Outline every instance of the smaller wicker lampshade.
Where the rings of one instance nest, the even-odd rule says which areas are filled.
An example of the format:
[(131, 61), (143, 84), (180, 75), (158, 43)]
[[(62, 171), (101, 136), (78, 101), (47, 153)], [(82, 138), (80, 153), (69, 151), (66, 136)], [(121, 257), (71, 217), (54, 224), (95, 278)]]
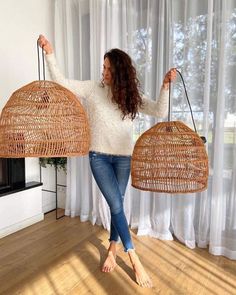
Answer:
[(139, 189), (148, 191), (172, 193), (189, 193), (202, 191), (207, 188), (208, 174), (208, 157), (202, 140), (197, 133), (181, 122), (177, 121), (166, 122), (158, 123), (140, 136), (135, 145), (132, 157), (131, 168), (132, 186)]
[(14, 92), (3, 109), (0, 118), (0, 157), (7, 158), (40, 157), (62, 157), (84, 155), (88, 153), (89, 147), (89, 132), (88, 121), (84, 109), (74, 94), (67, 89), (54, 82), (44, 80), (42, 81), (35, 81), (21, 88)]

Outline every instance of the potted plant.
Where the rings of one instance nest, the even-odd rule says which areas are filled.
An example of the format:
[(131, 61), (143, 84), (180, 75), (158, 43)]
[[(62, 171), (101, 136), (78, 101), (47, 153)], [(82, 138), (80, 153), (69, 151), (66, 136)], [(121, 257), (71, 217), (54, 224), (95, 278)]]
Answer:
[(39, 158), (39, 162), (41, 166), (42, 167), (46, 168), (46, 165), (50, 165), (53, 166), (58, 169), (62, 169), (65, 173), (66, 171), (67, 158), (65, 157), (50, 157), (48, 158)]

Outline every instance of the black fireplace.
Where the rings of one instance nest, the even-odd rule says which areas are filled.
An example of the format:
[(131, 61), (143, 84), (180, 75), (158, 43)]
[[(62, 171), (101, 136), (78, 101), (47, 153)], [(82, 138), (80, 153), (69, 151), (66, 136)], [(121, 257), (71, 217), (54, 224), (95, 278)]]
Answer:
[(23, 158), (9, 158), (11, 159), (5, 158), (0, 158), (0, 194), (1, 194), (25, 187), (25, 159)]

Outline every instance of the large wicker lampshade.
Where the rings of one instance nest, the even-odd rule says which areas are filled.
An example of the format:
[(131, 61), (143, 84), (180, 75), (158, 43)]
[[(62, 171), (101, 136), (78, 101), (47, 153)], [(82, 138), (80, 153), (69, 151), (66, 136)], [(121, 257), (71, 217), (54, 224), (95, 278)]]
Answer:
[(0, 118), (0, 157), (20, 158), (23, 157), (63, 157), (80, 155), (84, 155), (88, 153), (89, 145), (89, 131), (87, 118), (84, 109), (74, 94), (67, 89), (56, 83), (50, 81), (42, 80), (40, 81), (35, 81), (21, 88), (14, 92), (3, 109)]
[(208, 172), (208, 157), (202, 139), (191, 129), (183, 123), (178, 121), (158, 123), (150, 129), (142, 134), (137, 141), (132, 156), (131, 169), (132, 185), (137, 188), (142, 190), (159, 192), (174, 193), (188, 193), (202, 191), (207, 188)]
[[(181, 121), (170, 121), (170, 107), (169, 110), (169, 122), (158, 123), (141, 135), (135, 145), (132, 156), (131, 167), (131, 171), (132, 185), (139, 189), (149, 191), (171, 193), (188, 193), (204, 191), (207, 187), (208, 181), (208, 158), (204, 144), (206, 138), (198, 136), (196, 129), (191, 107), (188, 97), (185, 84), (181, 73), (177, 70), (182, 80), (184, 86), (186, 97), (190, 108), (195, 132)], [(170, 93), (169, 95), (169, 106), (170, 104)]]

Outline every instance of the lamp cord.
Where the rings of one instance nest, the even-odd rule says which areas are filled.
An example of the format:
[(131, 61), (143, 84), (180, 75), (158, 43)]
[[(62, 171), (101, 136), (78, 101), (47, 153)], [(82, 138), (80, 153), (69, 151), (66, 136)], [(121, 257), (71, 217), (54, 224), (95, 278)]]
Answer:
[[(197, 131), (194, 119), (192, 110), (189, 98), (187, 92), (186, 86), (182, 75), (180, 71), (176, 69), (176, 70), (180, 77), (182, 81), (184, 88), (186, 97), (190, 110), (192, 120), (195, 132), (197, 133)], [(169, 80), (169, 100), (168, 117), (168, 121), (170, 121), (170, 110), (171, 94), (171, 80)], [(205, 144), (206, 142), (206, 138), (203, 136), (200, 137)]]
[(169, 78), (169, 97), (168, 112), (168, 121), (169, 123), (171, 118), (170, 117), (171, 111), (170, 110), (171, 106), (170, 108), (171, 100), (171, 81)]
[[(195, 122), (193, 116), (192, 110), (188, 96), (186, 86), (182, 75), (180, 71), (176, 69), (177, 72), (181, 78), (184, 88), (187, 101), (190, 109), (191, 115), (192, 120), (195, 132), (197, 133)], [(169, 102), (168, 117), (168, 121), (170, 121), (170, 110), (171, 94), (171, 80), (169, 80)]]
[[(37, 42), (37, 48), (38, 64), (38, 78), (40, 82), (41, 78), (41, 74), (40, 71), (41, 73), (40, 66), (40, 56), (39, 49), (40, 51), (39, 47), (40, 48), (38, 41)], [(43, 75), (43, 79), (45, 82), (45, 63), (44, 56), (43, 47), (42, 49), (42, 59)]]

